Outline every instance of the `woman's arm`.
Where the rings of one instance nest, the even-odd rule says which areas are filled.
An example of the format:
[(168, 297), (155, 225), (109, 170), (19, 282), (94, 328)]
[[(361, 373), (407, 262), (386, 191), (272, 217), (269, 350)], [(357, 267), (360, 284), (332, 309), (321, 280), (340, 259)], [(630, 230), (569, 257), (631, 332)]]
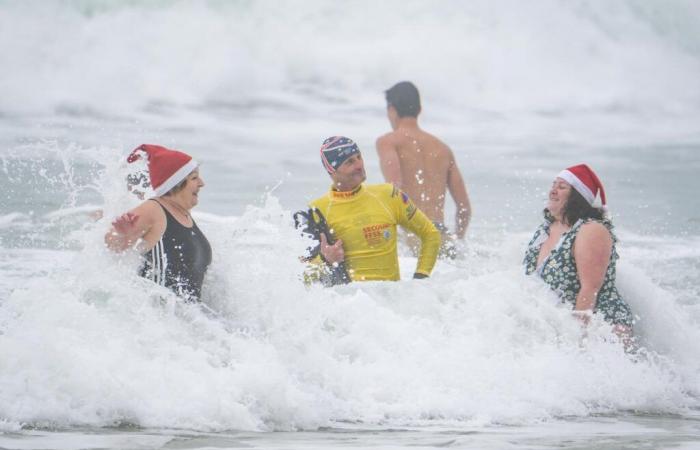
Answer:
[(574, 310), (580, 314), (583, 321), (587, 323), (587, 318), (596, 306), (597, 295), (604, 281), (606, 272), (609, 264), (612, 250), (612, 238), (607, 228), (603, 224), (592, 222), (582, 225), (574, 244), (573, 252), (576, 263), (576, 267), (581, 287), (576, 299)]
[(109, 249), (115, 252), (121, 252), (139, 243), (137, 250), (142, 254), (154, 247), (156, 243), (165, 231), (166, 220), (165, 215), (156, 203), (151, 201), (146, 201), (134, 209), (113, 220), (111, 229), (106, 233), (104, 239), (105, 243)]

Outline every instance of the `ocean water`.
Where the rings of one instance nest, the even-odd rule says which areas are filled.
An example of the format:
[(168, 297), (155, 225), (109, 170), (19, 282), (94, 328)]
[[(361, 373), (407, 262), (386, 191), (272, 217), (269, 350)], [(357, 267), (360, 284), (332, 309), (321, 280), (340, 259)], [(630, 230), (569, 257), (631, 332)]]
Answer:
[[(692, 1), (436, 1), (311, 1), (0, 2), (0, 304), (0, 447), (16, 449), (117, 448), (489, 448), (536, 449), (700, 448), (700, 180), (700, 5)], [(329, 289), (303, 286), (298, 256), (308, 244), (292, 229), (291, 213), (325, 192), (329, 183), (316, 154), (324, 137), (340, 133), (354, 138), (363, 150), (370, 182), (382, 182), (373, 141), (389, 129), (382, 91), (404, 78), (416, 82), (423, 97), (422, 125), (451, 145), (466, 181), (475, 213), (460, 260), (439, 262), (430, 280), (410, 280), (415, 261), (401, 248), (402, 283), (361, 283)], [(562, 168), (584, 161), (603, 179), (620, 244), (619, 287), (638, 318), (635, 329), (643, 349), (635, 356), (626, 355), (604, 322), (594, 322), (585, 335), (546, 287), (521, 273), (522, 251), (538, 223), (552, 177)], [(206, 185), (193, 215), (215, 248), (202, 307), (186, 305), (135, 275), (137, 256), (112, 256), (101, 244), (110, 218), (139, 203), (125, 188), (126, 154), (141, 143), (157, 143), (186, 151), (198, 158)]]

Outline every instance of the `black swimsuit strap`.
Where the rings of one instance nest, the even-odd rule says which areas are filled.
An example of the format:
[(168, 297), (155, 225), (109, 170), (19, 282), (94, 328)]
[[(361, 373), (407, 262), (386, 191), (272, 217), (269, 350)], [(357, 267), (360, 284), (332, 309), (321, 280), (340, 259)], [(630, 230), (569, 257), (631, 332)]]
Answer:
[(148, 200), (156, 202), (166, 214), (166, 221), (170, 223), (170, 219), (178, 225), (184, 228), (189, 230), (194, 229), (198, 229), (198, 228), (194, 219), (190, 214), (190, 218), (192, 221), (192, 227), (189, 227), (180, 223), (168, 209), (159, 201), (155, 197)]

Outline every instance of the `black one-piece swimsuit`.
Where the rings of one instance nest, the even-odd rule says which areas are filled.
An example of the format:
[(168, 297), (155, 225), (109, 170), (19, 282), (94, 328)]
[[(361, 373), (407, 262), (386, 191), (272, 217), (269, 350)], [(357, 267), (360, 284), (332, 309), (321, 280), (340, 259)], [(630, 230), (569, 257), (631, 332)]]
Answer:
[(179, 223), (156, 199), (152, 200), (157, 202), (166, 215), (167, 222), (165, 232), (155, 246), (144, 255), (144, 263), (140, 271), (140, 275), (170, 289), (188, 301), (199, 301), (204, 277), (212, 259), (212, 251), (209, 242), (193, 220), (193, 225), (190, 229)]

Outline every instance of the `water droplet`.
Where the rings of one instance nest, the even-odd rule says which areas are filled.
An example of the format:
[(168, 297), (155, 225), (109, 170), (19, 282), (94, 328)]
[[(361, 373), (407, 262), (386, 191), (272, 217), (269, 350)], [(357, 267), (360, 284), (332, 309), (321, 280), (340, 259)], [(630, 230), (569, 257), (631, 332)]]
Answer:
[(415, 175), (416, 181), (417, 179), (418, 184), (422, 185), (424, 181), (424, 180), (422, 177), (422, 170), (419, 169), (416, 173)]

